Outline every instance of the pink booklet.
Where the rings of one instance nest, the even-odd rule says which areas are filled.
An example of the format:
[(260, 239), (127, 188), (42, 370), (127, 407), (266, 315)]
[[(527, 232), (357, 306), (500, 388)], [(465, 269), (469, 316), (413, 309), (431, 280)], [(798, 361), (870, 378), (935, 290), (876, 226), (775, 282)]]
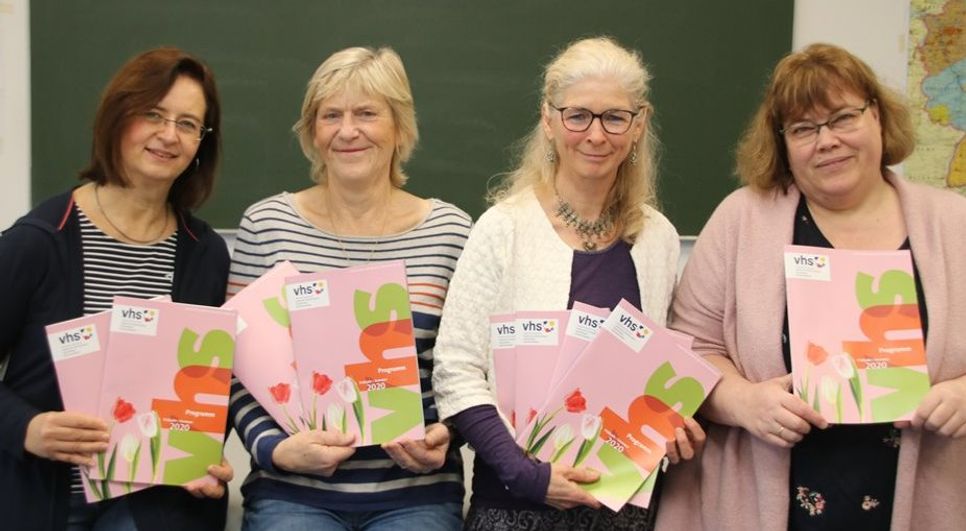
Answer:
[(285, 295), (285, 278), (299, 274), (297, 268), (285, 260), (278, 264), (239, 292), (222, 307), (237, 310), (239, 323), (234, 366), (234, 373), (245, 387), (265, 410), (290, 434), (307, 428), (300, 397), (289, 325), (289, 316)]
[(795, 393), (832, 423), (876, 423), (910, 419), (930, 387), (919, 309), (910, 253), (906, 251), (857, 251), (788, 245), (784, 252), (791, 358)]
[(582, 487), (611, 509), (618, 510), (639, 490), (664, 457), (666, 442), (674, 437), (674, 429), (683, 425), (683, 417), (692, 416), (720, 378), (720, 374), (707, 363), (685, 348), (667, 330), (653, 322), (628, 302), (622, 300), (604, 323), (594, 340), (586, 347), (572, 368), (551, 393), (547, 405), (538, 416), (543, 421), (531, 426), (534, 442), (531, 452), (543, 461), (590, 467), (602, 473), (600, 481)]
[(293, 346), (302, 398), (310, 428), (337, 430), (356, 435), (354, 446), (376, 445), (398, 439), (421, 439), (425, 437), (421, 392), (405, 266), (401, 260), (381, 264), (335, 269), (289, 277), (286, 283), (286, 292), (291, 320)]
[(569, 319), (565, 332), (558, 361), (547, 389), (553, 389), (568, 372), (584, 349), (596, 336), (602, 324), (611, 313), (609, 309), (596, 307), (576, 301), (569, 313)]
[(106, 479), (121, 479), (135, 482), (174, 485), (184, 485), (197, 481), (207, 481), (207, 466), (221, 462), (227, 417), (227, 407), (238, 317), (235, 311), (202, 306), (117, 296), (114, 300), (101, 394), (98, 410), (101, 417), (112, 423)]
[[(667, 467), (668, 463), (667, 459), (663, 459), (659, 470), (656, 470), (649, 475), (642, 486), (638, 490), (627, 502), (627, 504), (645, 508), (649, 508), (659, 471), (663, 471)], [(677, 344), (690, 351), (693, 343), (693, 337), (687, 334), (671, 329), (664, 329), (670, 334)], [(703, 362), (712, 370), (717, 372), (716, 368), (702, 358), (698, 359)]]
[[(98, 415), (98, 403), (110, 326), (111, 311), (98, 313), (46, 326), (47, 339), (55, 369), (65, 411), (87, 414), (94, 416)], [(90, 503), (137, 491), (152, 485), (117, 481), (95, 480), (91, 478), (86, 467), (80, 467), (86, 501)], [(97, 454), (97, 465), (101, 476), (105, 474), (107, 465), (104, 454)]]
[(515, 423), (514, 398), (515, 390), (515, 355), (516, 333), (516, 319), (514, 313), (491, 315), (490, 320), (490, 345), (494, 376), (494, 384), (498, 409), (512, 427)]
[(546, 400), (548, 395), (550, 380), (556, 368), (570, 312), (564, 311), (516, 311), (516, 340), (514, 370), (515, 388), (514, 392), (515, 428), (518, 441), (524, 436), (523, 429), (534, 420), (539, 410)]

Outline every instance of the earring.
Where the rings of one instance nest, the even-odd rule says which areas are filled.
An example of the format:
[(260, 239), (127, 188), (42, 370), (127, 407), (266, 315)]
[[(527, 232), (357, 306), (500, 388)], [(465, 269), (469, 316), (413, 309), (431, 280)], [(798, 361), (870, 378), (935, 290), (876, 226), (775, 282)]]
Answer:
[(200, 158), (196, 157), (194, 164), (196, 172), (199, 168), (200, 166)]
[(638, 160), (638, 156), (636, 148), (630, 152), (629, 160), (630, 164), (634, 165), (636, 164)]
[(546, 152), (545, 157), (546, 162), (552, 164), (556, 162), (556, 155), (555, 151), (551, 148)]

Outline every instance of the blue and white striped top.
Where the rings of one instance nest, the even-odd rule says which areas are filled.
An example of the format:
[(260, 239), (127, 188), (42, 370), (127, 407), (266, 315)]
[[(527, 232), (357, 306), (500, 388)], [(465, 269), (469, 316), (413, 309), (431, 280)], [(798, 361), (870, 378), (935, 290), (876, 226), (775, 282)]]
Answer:
[[(470, 231), (471, 219), (465, 212), (450, 204), (433, 199), (430, 214), (415, 227), (401, 234), (378, 237), (339, 237), (321, 230), (302, 217), (294, 207), (292, 194), (284, 193), (259, 201), (247, 209), (241, 221), (231, 264), (228, 291), (229, 298), (281, 261), (288, 260), (304, 273), (371, 262), (405, 259), (426, 424), (438, 421), (431, 381), (435, 341), (444, 299), (459, 256)], [(362, 447), (330, 477), (295, 474), (276, 469), (271, 462), (272, 451), (287, 435), (237, 380), (233, 380), (229, 409), (233, 425), (252, 457), (251, 470), (241, 489), (247, 501), (262, 498), (281, 499), (310, 506), (341, 511), (380, 511), (427, 503), (461, 503), (463, 498), (462, 463), (457, 449), (452, 444), (445, 465), (433, 473), (417, 474), (402, 469), (378, 446)]]

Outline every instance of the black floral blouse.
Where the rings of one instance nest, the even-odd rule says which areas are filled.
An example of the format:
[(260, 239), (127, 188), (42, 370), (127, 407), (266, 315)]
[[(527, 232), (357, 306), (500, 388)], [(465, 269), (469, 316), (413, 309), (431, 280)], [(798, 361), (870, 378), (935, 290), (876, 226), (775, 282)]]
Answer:
[[(883, 424), (831, 425), (825, 430), (814, 429), (791, 450), (789, 521), (788, 530), (886, 530), (890, 528), (901, 432), (888, 423)], [(814, 223), (803, 198), (799, 203), (794, 226), (793, 244), (832, 248), (831, 244)], [(913, 266), (924, 337), (927, 329), (927, 318), (924, 295), (918, 273)], [(782, 339), (783, 352), (786, 368), (791, 371), (787, 310), (786, 308)], [(910, 249), (908, 238), (900, 248)]]

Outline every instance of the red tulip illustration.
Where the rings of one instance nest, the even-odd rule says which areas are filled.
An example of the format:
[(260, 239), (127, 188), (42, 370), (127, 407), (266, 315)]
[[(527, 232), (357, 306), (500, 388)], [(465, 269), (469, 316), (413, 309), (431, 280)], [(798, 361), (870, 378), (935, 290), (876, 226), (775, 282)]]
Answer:
[(289, 432), (293, 433), (299, 431), (296, 423), (287, 410), (285, 406), (289, 401), (291, 397), (291, 385), (281, 382), (269, 388), (270, 393), (277, 404), (281, 405), (284, 413), (287, 419)]
[(309, 418), (308, 425), (309, 429), (316, 429), (318, 416), (317, 413), (317, 396), (326, 394), (330, 389), (333, 383), (331, 379), (328, 375), (312, 371), (312, 386), (314, 393), (312, 399), (312, 408), (309, 414)]
[(806, 352), (806, 356), (809, 362), (814, 365), (818, 365), (824, 362), (828, 356), (828, 352), (822, 347), (808, 341)]
[(289, 384), (284, 383), (280, 383), (276, 385), (268, 388), (274, 400), (281, 405), (287, 404), (291, 395), (291, 389)]
[(313, 379), (312, 383), (314, 392), (320, 395), (323, 395), (328, 392), (331, 387), (333, 382), (327, 375), (318, 373), (313, 371)]
[(112, 413), (115, 420), (120, 423), (126, 422), (132, 418), (136, 412), (133, 404), (122, 399), (123, 398), (118, 397), (115, 403)]
[[(796, 392), (802, 400), (809, 404), (809, 398), (812, 391), (811, 378), (811, 367), (819, 365), (825, 362), (828, 357), (828, 351), (821, 346), (808, 341), (806, 348), (805, 356), (809, 363), (805, 366), (804, 377), (800, 383), (801, 387)], [(813, 408), (818, 412), (820, 407), (819, 400), (820, 392), (819, 394), (818, 384), (816, 384), (812, 402)]]
[(573, 413), (583, 413), (586, 409), (586, 400), (583, 396), (578, 388), (565, 398), (565, 406), (568, 412)]
[(585, 411), (587, 407), (586, 400), (578, 388), (564, 398), (564, 404), (553, 411), (537, 417), (537, 412), (531, 409), (528, 418), (528, 425), (536, 416), (536, 420), (533, 425), (525, 446), (525, 451), (530, 455), (537, 455), (541, 449), (558, 428), (549, 424), (555, 417), (559, 413), (565, 408), (570, 413), (581, 413)]

